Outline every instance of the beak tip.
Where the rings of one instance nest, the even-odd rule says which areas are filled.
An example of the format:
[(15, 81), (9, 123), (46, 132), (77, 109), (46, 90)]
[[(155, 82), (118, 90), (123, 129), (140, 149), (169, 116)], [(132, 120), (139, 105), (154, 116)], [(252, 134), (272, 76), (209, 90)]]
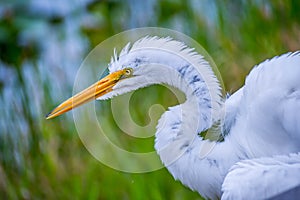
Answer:
[(50, 119), (51, 112), (49, 112), (49, 113), (45, 115), (46, 120), (47, 119)]
[(47, 120), (53, 118), (54, 117), (52, 113), (54, 112), (52, 111), (50, 112), (49, 113), (45, 115), (45, 117)]

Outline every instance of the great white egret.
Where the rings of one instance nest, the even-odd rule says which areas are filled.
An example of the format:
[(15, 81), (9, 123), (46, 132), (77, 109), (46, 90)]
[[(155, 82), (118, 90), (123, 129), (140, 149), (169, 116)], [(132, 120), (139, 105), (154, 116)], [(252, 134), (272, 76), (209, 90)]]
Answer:
[[(300, 62), (300, 52), (289, 53), (267, 60), (253, 68), (247, 78), (244, 86), (227, 99), (221, 98), (221, 87), (211, 68), (204, 58), (186, 45), (169, 37), (164, 38), (154, 37), (146, 37), (139, 40), (132, 45), (128, 44), (121, 52), (119, 56), (115, 55), (109, 65), (109, 75), (62, 103), (48, 115), (47, 119), (55, 117), (87, 102), (94, 99), (105, 99), (154, 84), (168, 84), (177, 88), (186, 94), (186, 101), (179, 105), (172, 107), (162, 115), (157, 127), (155, 147), (161, 159), (175, 179), (179, 179), (182, 183), (191, 189), (199, 192), (204, 198), (215, 199), (261, 199), (270, 198), (300, 185)], [(214, 142), (204, 139), (200, 133), (212, 130), (219, 133), (220, 139)]]

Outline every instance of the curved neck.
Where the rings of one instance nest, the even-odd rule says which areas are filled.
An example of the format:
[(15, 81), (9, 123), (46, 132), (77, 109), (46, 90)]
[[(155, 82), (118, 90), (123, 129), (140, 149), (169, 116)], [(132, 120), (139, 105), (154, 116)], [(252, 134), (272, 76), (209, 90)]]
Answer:
[[(164, 51), (160, 52), (153, 52), (149, 50), (144, 52), (148, 57), (144, 61), (143, 72), (148, 75), (150, 82), (155, 83), (164, 83), (177, 88), (183, 92), (186, 96), (186, 100), (183, 104), (172, 107), (166, 112), (162, 116), (158, 123), (155, 142), (155, 147), (163, 163), (168, 169), (175, 179), (179, 179), (182, 183), (188, 186), (193, 190), (196, 190), (205, 197), (215, 199), (221, 197), (221, 184), (226, 172), (233, 162), (231, 158), (221, 151), (224, 149), (231, 153), (231, 148), (226, 144), (211, 146), (213, 144), (202, 139), (199, 133), (210, 128), (215, 121), (219, 120), (219, 112), (222, 107), (218, 82), (214, 76), (207, 63), (200, 56), (197, 60), (186, 60), (179, 56)], [(206, 148), (215, 148), (205, 158), (200, 158), (201, 151)], [(218, 162), (225, 163), (222, 170), (218, 167)]]
[[(210, 80), (205, 80), (204, 76), (209, 74), (203, 72), (199, 72), (193, 65), (185, 61), (175, 62), (180, 64), (167, 65), (161, 62), (157, 65), (147, 66), (152, 69), (153, 73), (157, 72), (169, 75), (159, 80), (153, 80), (157, 83), (165, 83), (178, 88), (186, 94), (186, 100), (183, 104), (172, 107), (164, 113), (159, 121), (156, 134), (155, 147), (162, 161), (174, 177), (175, 179), (179, 179), (184, 184), (197, 191), (203, 195), (210, 198), (218, 198), (221, 194), (221, 180), (224, 174), (218, 167), (216, 163), (221, 159), (226, 159), (226, 157), (220, 158), (222, 152), (218, 150), (220, 146), (213, 150), (215, 152), (204, 158), (200, 157), (201, 151), (206, 148), (215, 148), (211, 144), (201, 138), (198, 133), (211, 127), (214, 122), (219, 119), (215, 112), (221, 110), (221, 104), (218, 98), (213, 99), (213, 96), (217, 94), (218, 88), (211, 86), (214, 84), (208, 84)], [(158, 74), (152, 74), (151, 77), (163, 77)], [(210, 73), (207, 79), (213, 77)], [(203, 63), (203, 68), (206, 67), (206, 63)], [(230, 161), (228, 167), (232, 164)], [(198, 177), (192, 177), (197, 174)], [(205, 147), (206, 143), (209, 146)]]
[[(208, 63), (199, 55), (194, 53), (189, 49), (180, 51), (175, 53), (163, 47), (156, 49), (151, 48), (135, 49), (131, 50), (126, 56), (127, 60), (122, 60), (122, 55), (115, 66), (123, 66), (132, 67), (137, 73), (135, 82), (138, 82), (139, 87), (145, 87), (152, 84), (159, 84), (164, 83), (177, 88), (183, 92), (186, 96), (187, 102), (194, 105), (187, 112), (194, 112), (197, 117), (195, 122), (199, 121), (197, 132), (205, 130), (211, 127), (212, 123), (220, 119), (218, 111), (220, 111), (222, 107), (221, 92), (219, 83)], [(138, 78), (140, 74), (147, 74), (147, 76), (139, 79)]]

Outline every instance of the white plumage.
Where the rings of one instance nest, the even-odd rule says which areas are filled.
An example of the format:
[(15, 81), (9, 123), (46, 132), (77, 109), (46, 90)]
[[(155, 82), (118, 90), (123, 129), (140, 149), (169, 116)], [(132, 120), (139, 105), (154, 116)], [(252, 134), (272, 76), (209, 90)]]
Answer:
[[(134, 76), (118, 83), (112, 92), (100, 98), (106, 98), (153, 84), (165, 83), (176, 87), (186, 94), (186, 103), (170, 108), (161, 118), (157, 127), (155, 147), (163, 162), (174, 177), (190, 188), (199, 192), (203, 197), (213, 199), (247, 199), (270, 198), (300, 184), (300, 157), (298, 153), (300, 148), (300, 53), (288, 53), (264, 62), (255, 67), (247, 77), (245, 86), (226, 100), (221, 99), (220, 86), (210, 67), (203, 57), (182, 43), (169, 38), (147, 37), (138, 41), (131, 46), (127, 45), (118, 58), (113, 59), (109, 68), (111, 72), (127, 67), (132, 67), (134, 71)], [(211, 142), (204, 139), (197, 134), (206, 130), (218, 121), (222, 121), (219, 134), (224, 136), (224, 141), (218, 142)], [(212, 148), (203, 156), (199, 156), (207, 145)], [(285, 180), (280, 184), (275, 184), (278, 180)], [(225, 117), (221, 112), (225, 110)]]
[[(295, 154), (283, 155), (268, 157), (262, 157), (253, 159), (243, 160), (237, 163), (231, 168), (224, 181), (222, 187), (224, 192), (222, 196), (223, 199), (265, 199), (273, 197), (286, 191), (294, 188), (300, 185), (300, 157), (299, 153)], [(294, 199), (299, 198), (295, 196)], [(291, 196), (289, 199), (293, 199)]]
[[(168, 84), (181, 90), (186, 96), (186, 101), (182, 104), (169, 108), (162, 116), (158, 123), (155, 142), (155, 147), (162, 161), (174, 177), (193, 190), (198, 191), (203, 197), (211, 199), (262, 199), (271, 198), (285, 191), (300, 185), (300, 64), (300, 52), (285, 54), (266, 61), (254, 67), (248, 76), (244, 86), (226, 100), (221, 97), (221, 87), (209, 65), (204, 58), (186, 45), (171, 38), (145, 37), (136, 42), (132, 46), (128, 44), (121, 52), (119, 57), (116, 52), (109, 66), (110, 73), (113, 75), (125, 69), (131, 68), (132, 74), (126, 78), (121, 77), (110, 91), (96, 98), (105, 99), (154, 84)], [(200, 132), (219, 132), (219, 141), (210, 141), (201, 137)], [(64, 112), (56, 110), (54, 116)]]

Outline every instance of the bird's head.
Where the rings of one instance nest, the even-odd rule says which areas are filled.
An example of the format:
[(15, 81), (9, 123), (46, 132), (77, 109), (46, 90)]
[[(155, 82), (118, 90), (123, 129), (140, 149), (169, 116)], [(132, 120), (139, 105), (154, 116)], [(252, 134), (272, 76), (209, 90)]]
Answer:
[[(197, 54), (194, 50), (188, 47), (183, 43), (175, 40), (169, 37), (164, 38), (154, 37), (146, 37), (137, 41), (131, 45), (127, 44), (117, 57), (116, 51), (109, 65), (109, 75), (103, 78), (86, 89), (70, 98), (61, 104), (48, 114), (46, 118), (49, 119), (60, 115), (94, 99), (106, 99), (150, 85), (163, 83), (177, 88), (186, 94), (186, 99), (197, 99), (200, 107), (204, 109), (220, 105), (220, 88), (217, 80), (208, 64), (201, 55)], [(208, 102), (206, 99), (212, 99)]]
[[(129, 42), (117, 56), (116, 50), (108, 67), (110, 74), (90, 86), (62, 103), (58, 106), (46, 116), (47, 120), (53, 118), (95, 99), (102, 100), (111, 98), (115, 96), (157, 83), (162, 83), (172, 75), (170, 68), (160, 65), (162, 62), (165, 66), (169, 66), (169, 62), (180, 63), (180, 59), (173, 57), (159, 48), (162, 45), (170, 44), (169, 46), (173, 48), (173, 41), (177, 44), (179, 49), (182, 48), (180, 43), (171, 39), (171, 38), (146, 37), (139, 40), (132, 45)], [(156, 58), (153, 60), (148, 58)], [(148, 49), (149, 46), (153, 48)]]

